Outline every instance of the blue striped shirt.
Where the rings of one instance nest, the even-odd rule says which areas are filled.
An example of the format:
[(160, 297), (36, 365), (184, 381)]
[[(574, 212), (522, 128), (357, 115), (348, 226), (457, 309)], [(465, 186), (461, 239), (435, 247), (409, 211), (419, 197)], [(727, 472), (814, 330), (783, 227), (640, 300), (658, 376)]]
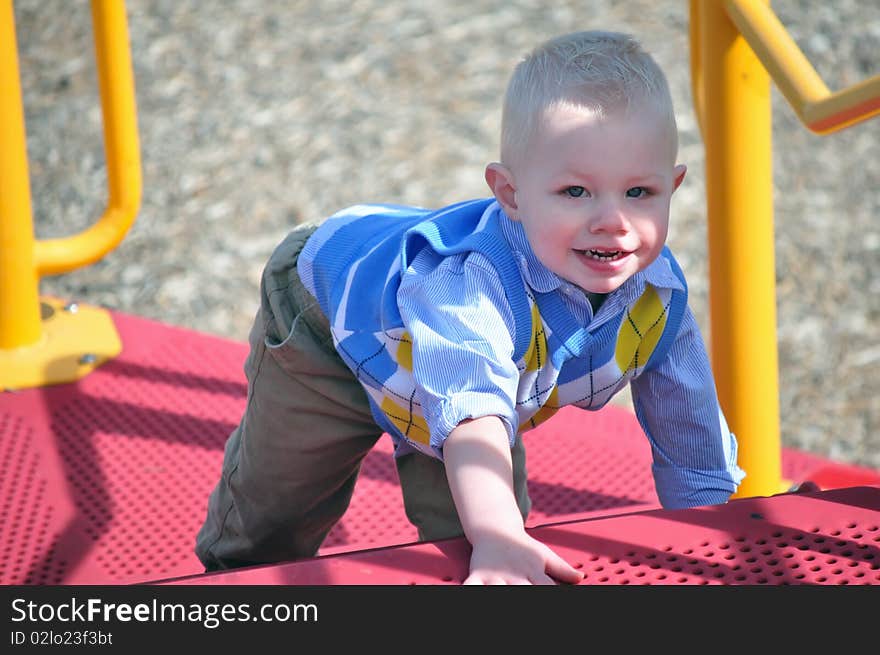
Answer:
[[(528, 430), (566, 403), (596, 410), (629, 383), (635, 412), (652, 448), (654, 477), (661, 504), (673, 508), (725, 502), (745, 474), (736, 466), (736, 442), (719, 407), (704, 344), (691, 311), (683, 304), (679, 323), (659, 330), (646, 351), (642, 331), (632, 323), (640, 339), (620, 365), (622, 336), (640, 300), (652, 294), (664, 323), (675, 292), (684, 297), (685, 287), (670, 265), (671, 253), (661, 257), (609, 295), (595, 313), (585, 293), (545, 268), (531, 249), (520, 224), (507, 219), (497, 204), (481, 200), (478, 230), (494, 224), (532, 306), (533, 347), (525, 354), (517, 352), (518, 311), (512, 307), (511, 295), (495, 259), (477, 249), (442, 255), (435, 247), (418, 249), (410, 262), (400, 260), (401, 243), (368, 243), (370, 229), (386, 229), (386, 219), (419, 219), (418, 210), (386, 205), (356, 206), (331, 217), (309, 241), (300, 257), (299, 272), (306, 287), (315, 294), (328, 314), (337, 348), (370, 394), (377, 422), (396, 439), (398, 455), (415, 449), (442, 458), (442, 445), (451, 430), (463, 419), (491, 415), (501, 417), (512, 443), (517, 432)], [(380, 344), (367, 347), (368, 356), (352, 356), (365, 343), (354, 327), (361, 321), (382, 323)], [(363, 306), (365, 284), (354, 281), (367, 276), (359, 268), (371, 271), (373, 287), (384, 291), (374, 304), (386, 306), (372, 317), (359, 318), (377, 311)], [(350, 231), (359, 236), (359, 255), (351, 262), (341, 255), (342, 234)], [(387, 248), (390, 254), (374, 272), (369, 267), (376, 252)], [(585, 335), (577, 348), (567, 334)], [(413, 390), (397, 383), (402, 373)], [(392, 362), (384, 367), (376, 362), (387, 355)], [(389, 315), (402, 325), (394, 332)], [(448, 213), (461, 213), (455, 205)]]

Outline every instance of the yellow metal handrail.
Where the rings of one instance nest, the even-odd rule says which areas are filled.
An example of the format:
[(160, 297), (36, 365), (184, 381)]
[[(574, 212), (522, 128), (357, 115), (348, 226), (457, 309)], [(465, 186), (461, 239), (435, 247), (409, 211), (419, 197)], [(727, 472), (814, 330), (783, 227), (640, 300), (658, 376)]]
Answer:
[[(39, 302), (39, 277), (66, 272), (95, 262), (118, 245), (133, 224), (141, 203), (142, 183), (134, 85), (124, 0), (92, 0), (91, 5), (102, 110), (109, 199), (105, 213), (89, 228), (66, 238), (39, 240), (34, 238), (25, 130), (12, 0), (0, 0), (0, 384), (4, 387), (32, 386), (77, 378), (107, 358), (119, 353), (120, 345), (111, 320), (90, 311), (81, 311), (75, 322), (55, 311), (51, 302)], [(75, 350), (87, 349), (77, 357)]]
[(807, 128), (822, 134), (846, 127), (880, 113), (880, 75), (836, 93), (831, 93), (764, 0), (690, 0), (691, 75), (693, 102), (705, 145), (710, 292), (711, 350), (720, 401), (740, 444), (739, 463), (748, 472), (737, 496), (771, 495), (782, 490), (780, 445), (771, 151), (771, 76)]
[(832, 93), (796, 44), (768, 4), (760, 0), (727, 0), (725, 4), (728, 14), (768, 72), (801, 121), (811, 130), (821, 134), (829, 133), (867, 119), (880, 113), (880, 74), (838, 92)]
[(120, 243), (134, 222), (141, 203), (142, 182), (134, 84), (125, 7), (123, 0), (92, 0), (91, 5), (95, 37), (96, 59), (101, 100), (109, 198), (105, 212), (95, 224), (79, 234), (60, 239), (39, 240), (36, 244), (36, 262), (39, 275), (59, 274), (93, 263), (101, 258)]

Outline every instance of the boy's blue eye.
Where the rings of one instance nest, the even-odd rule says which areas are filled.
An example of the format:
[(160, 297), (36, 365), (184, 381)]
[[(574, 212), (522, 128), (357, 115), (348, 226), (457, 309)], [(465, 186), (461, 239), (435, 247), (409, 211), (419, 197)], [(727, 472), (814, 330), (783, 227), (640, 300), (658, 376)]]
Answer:
[(648, 194), (648, 190), (644, 187), (638, 186), (640, 187), (632, 187), (626, 191), (626, 197), (631, 198), (639, 198), (644, 196)]
[(566, 188), (564, 192), (571, 197), (575, 198), (584, 197), (588, 195), (587, 191), (584, 187), (580, 186), (571, 186)]

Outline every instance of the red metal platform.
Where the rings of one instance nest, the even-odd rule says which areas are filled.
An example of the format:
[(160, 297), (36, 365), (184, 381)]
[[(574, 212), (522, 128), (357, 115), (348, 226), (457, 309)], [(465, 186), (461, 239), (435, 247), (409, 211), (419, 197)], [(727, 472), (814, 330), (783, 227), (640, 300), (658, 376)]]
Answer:
[[(164, 580), (200, 574), (202, 568), (193, 553), (194, 537), (204, 517), (207, 497), (220, 471), (224, 441), (239, 419), (247, 390), (242, 370), (247, 345), (115, 312), (114, 317), (124, 348), (122, 354), (76, 383), (0, 394), (0, 496), (4, 500), (0, 517), (0, 584), (124, 584)], [(529, 527), (569, 521), (569, 526), (600, 526), (597, 517), (625, 514), (655, 517), (640, 526), (651, 527), (637, 547), (662, 552), (671, 538), (671, 525), (691, 525), (694, 532), (717, 530), (727, 515), (704, 509), (698, 521), (663, 518), (665, 513), (643, 514), (658, 507), (649, 470), (651, 453), (632, 412), (612, 405), (596, 413), (567, 409), (526, 435), (533, 509)], [(407, 544), (417, 539), (404, 514), (387, 436), (365, 460), (350, 510), (329, 536), (320, 554), (354, 558), (339, 553)], [(859, 467), (845, 466), (805, 453), (783, 449), (783, 476), (794, 481), (812, 479), (824, 488), (880, 484), (880, 472)], [(393, 549), (397, 569), (416, 581), (436, 578), (434, 568), (418, 568), (424, 553), (463, 546), (450, 543)], [(863, 512), (841, 525), (826, 522), (819, 529), (846, 532), (852, 521), (876, 524), (877, 504), (849, 505), (848, 497), (830, 502), (811, 499), (819, 507), (837, 507), (842, 522), (853, 511)], [(565, 535), (559, 545), (574, 550), (590, 542), (580, 528), (541, 527), (553, 544), (556, 534)], [(806, 535), (812, 527), (775, 519), (780, 526), (795, 525)], [(616, 551), (599, 549), (601, 557), (620, 558)], [(786, 499), (778, 507), (796, 512)], [(200, 576), (194, 580), (217, 581), (216, 576)], [(391, 580), (371, 574), (370, 582)], [(604, 522), (634, 520), (619, 516)], [(727, 507), (743, 507), (741, 500)], [(733, 573), (722, 581), (736, 581)], [(876, 540), (867, 546), (876, 552)]]
[[(735, 500), (725, 505), (674, 511), (655, 510), (548, 525), (530, 529), (531, 533), (585, 574), (582, 584), (615, 585), (638, 584), (666, 585), (855, 584), (880, 584), (880, 487), (853, 487), (845, 489)], [(328, 585), (372, 585), (459, 584), (468, 574), (469, 546), (463, 538), (340, 554), (282, 564), (209, 574), (167, 581), (163, 584)]]

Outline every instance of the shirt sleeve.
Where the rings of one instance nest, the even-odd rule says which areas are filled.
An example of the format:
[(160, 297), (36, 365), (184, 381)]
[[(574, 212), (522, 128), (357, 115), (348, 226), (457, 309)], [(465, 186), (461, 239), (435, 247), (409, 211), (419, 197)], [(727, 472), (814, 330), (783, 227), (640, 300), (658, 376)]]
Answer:
[(727, 424), (718, 402), (715, 385), (702, 337), (691, 310), (687, 307), (678, 334), (664, 360), (632, 381), (631, 388), (636, 415), (651, 444), (653, 459), (652, 470), (659, 499), (664, 508), (680, 508), (725, 503), (746, 474), (737, 466), (737, 443)]
[(426, 249), (419, 254), (403, 274), (397, 296), (399, 311), (412, 340), (412, 363), (417, 397), (429, 428), (432, 451), (441, 459), (443, 443), (451, 431), (464, 419), (493, 415), (502, 419), (512, 446), (517, 427), (516, 396), (519, 374), (514, 360), (513, 316), (498, 274), (486, 258), (478, 253), (443, 258)]

